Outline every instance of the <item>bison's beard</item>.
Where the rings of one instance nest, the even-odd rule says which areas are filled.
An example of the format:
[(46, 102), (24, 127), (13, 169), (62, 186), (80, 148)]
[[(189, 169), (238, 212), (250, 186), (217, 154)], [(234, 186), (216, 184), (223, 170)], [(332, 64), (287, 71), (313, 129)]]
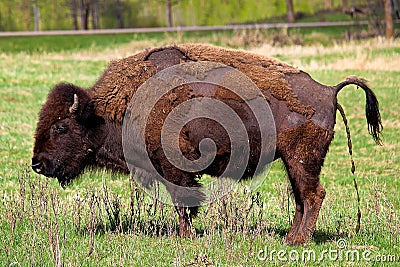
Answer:
[(61, 187), (64, 189), (69, 185), (70, 185), (72, 181), (78, 177), (83, 171), (84, 167), (81, 167), (72, 169), (71, 168), (67, 168), (63, 170), (61, 169), (55, 173), (55, 179), (56, 177)]
[(49, 177), (57, 178), (58, 181), (61, 187), (65, 189), (68, 185), (70, 185), (72, 181), (76, 178), (83, 172), (84, 166), (76, 166), (75, 167), (73, 163), (68, 163), (66, 164), (55, 166), (54, 170), (51, 176)]
[(56, 177), (61, 187), (64, 189), (71, 183), (74, 178), (68, 177), (57, 177), (59, 176)]

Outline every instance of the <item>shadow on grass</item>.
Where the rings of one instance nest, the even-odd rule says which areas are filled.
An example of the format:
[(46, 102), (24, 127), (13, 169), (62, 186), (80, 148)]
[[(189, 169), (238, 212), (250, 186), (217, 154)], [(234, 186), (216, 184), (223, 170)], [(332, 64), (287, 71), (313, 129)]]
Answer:
[(312, 239), (317, 245), (321, 245), (328, 242), (342, 238), (347, 236), (344, 234), (339, 234), (334, 232), (316, 231), (315, 231), (313, 236)]
[[(97, 235), (103, 235), (107, 233), (113, 233), (132, 234), (140, 236), (145, 236), (150, 238), (167, 237), (179, 237), (179, 227), (176, 216), (173, 216), (174, 212), (172, 209), (169, 214), (162, 218), (156, 216), (152, 218), (139, 218), (135, 216), (131, 216), (127, 214), (122, 216), (121, 221), (114, 221), (106, 220), (100, 221), (95, 225), (94, 232)], [(195, 225), (194, 227), (196, 239), (214, 235), (217, 236), (222, 236), (226, 234), (233, 235), (246, 236), (250, 237), (256, 235), (276, 236), (280, 239), (285, 239), (290, 227), (282, 226), (277, 226), (273, 227), (266, 225), (260, 226), (257, 222), (245, 228), (242, 226), (238, 226), (234, 229), (229, 229), (228, 225), (218, 224), (211, 226), (203, 223), (200, 225)], [(311, 242), (315, 242), (316, 245), (323, 245), (347, 236), (345, 234), (339, 234), (333, 231), (326, 231), (316, 230), (313, 235)], [(93, 230), (86, 225), (76, 229), (76, 233), (82, 235), (88, 235), (93, 234)], [(201, 221), (201, 217), (196, 219)]]
[(179, 227), (176, 223), (171, 220), (164, 221), (158, 220), (154, 220), (140, 219), (133, 222), (129, 220), (122, 220), (121, 224), (115, 225), (111, 224), (108, 222), (99, 222), (94, 225), (94, 228), (88, 227), (87, 225), (75, 228), (75, 233), (82, 236), (86, 236), (94, 233), (98, 236), (102, 236), (108, 233), (129, 234), (133, 234), (141, 236), (154, 237), (168, 237), (177, 236), (179, 232)]
[[(339, 235), (338, 233), (332, 232), (328, 232), (324, 231), (316, 230), (313, 235), (310, 241), (314, 241), (317, 245), (321, 245), (331, 241), (336, 240), (343, 237), (343, 235)], [(285, 238), (289, 231), (289, 228), (277, 227), (275, 228), (267, 228), (267, 232), (272, 233), (282, 238)]]

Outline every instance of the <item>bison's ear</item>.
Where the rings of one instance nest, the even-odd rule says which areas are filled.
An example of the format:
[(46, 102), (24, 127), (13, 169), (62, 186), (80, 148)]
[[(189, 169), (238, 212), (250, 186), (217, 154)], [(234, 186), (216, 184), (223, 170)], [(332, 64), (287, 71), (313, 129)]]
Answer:
[(85, 91), (85, 96), (81, 94), (81, 98), (76, 94), (73, 95), (73, 102), (69, 109), (70, 112), (78, 121), (87, 126), (95, 126), (99, 124), (103, 124), (105, 120), (101, 117), (96, 115), (95, 112), (94, 103), (89, 96), (88, 96)]
[(87, 126), (97, 126), (101, 124), (104, 124), (104, 119), (96, 114), (95, 111), (94, 103), (91, 99), (89, 102), (85, 103), (85, 104), (82, 109), (82, 111), (79, 116), (79, 120), (84, 124)]

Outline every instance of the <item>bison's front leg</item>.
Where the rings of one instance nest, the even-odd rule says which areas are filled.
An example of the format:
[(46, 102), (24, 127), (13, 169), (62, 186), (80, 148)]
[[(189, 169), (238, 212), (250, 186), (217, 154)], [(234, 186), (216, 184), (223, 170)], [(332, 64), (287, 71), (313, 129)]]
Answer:
[(181, 238), (185, 237), (189, 237), (189, 238), (193, 236), (193, 231), (191, 217), (188, 213), (188, 208), (175, 206), (175, 208), (178, 214), (179, 218), (179, 235)]
[(171, 183), (167, 184), (167, 189), (171, 196), (172, 201), (178, 214), (179, 224), (179, 233), (180, 237), (190, 237), (194, 236), (194, 229), (192, 226), (192, 218), (196, 216), (198, 211), (198, 206), (200, 206), (203, 199), (204, 199), (204, 195), (199, 189), (199, 184), (196, 180), (193, 174), (178, 171), (175, 169), (166, 173), (165, 177)]

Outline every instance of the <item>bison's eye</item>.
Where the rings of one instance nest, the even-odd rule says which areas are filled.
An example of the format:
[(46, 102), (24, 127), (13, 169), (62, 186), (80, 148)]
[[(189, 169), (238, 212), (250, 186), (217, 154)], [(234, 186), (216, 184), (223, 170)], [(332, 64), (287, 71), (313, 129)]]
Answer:
[(55, 125), (53, 129), (53, 132), (56, 134), (62, 134), (67, 132), (68, 130), (68, 126), (64, 124), (58, 124), (60, 125)]

